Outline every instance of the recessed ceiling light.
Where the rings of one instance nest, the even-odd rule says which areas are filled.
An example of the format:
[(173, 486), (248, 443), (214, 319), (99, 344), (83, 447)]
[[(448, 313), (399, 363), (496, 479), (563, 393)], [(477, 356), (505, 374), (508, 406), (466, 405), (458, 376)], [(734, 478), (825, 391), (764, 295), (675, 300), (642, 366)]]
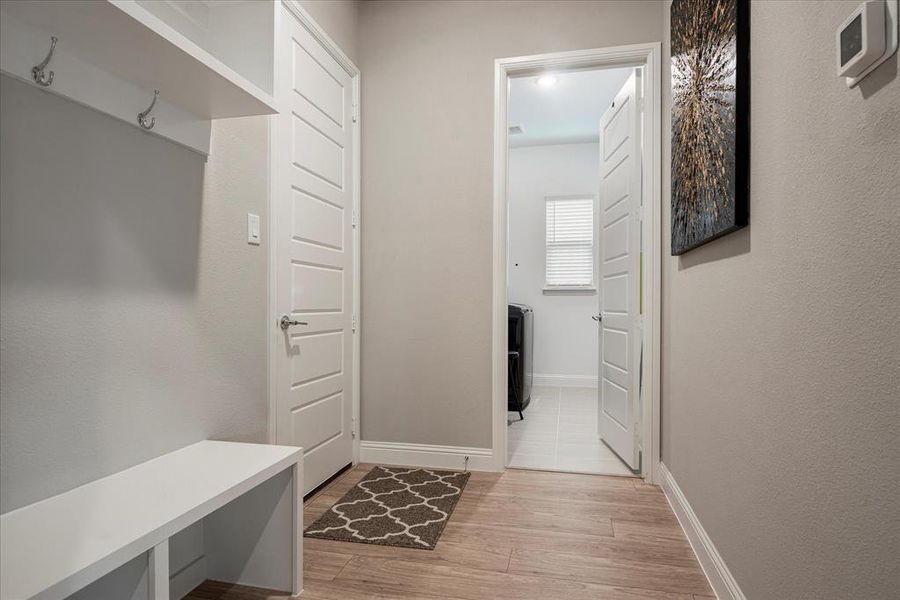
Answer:
[(553, 75), (542, 75), (537, 80), (537, 84), (542, 87), (551, 87), (555, 85), (558, 81), (557, 77)]

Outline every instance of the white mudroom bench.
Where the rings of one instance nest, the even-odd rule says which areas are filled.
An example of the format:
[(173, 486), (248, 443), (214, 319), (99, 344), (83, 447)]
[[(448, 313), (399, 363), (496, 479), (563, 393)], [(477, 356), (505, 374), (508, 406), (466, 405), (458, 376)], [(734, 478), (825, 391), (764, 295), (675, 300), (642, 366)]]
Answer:
[(302, 449), (297, 447), (216, 441), (202, 441), (0, 516), (0, 596), (2, 600), (61, 599), (71, 595), (145, 554), (146, 558), (140, 580), (149, 599), (166, 600), (170, 598), (169, 539), (202, 520), (202, 577), (289, 591), (296, 596), (302, 589)]

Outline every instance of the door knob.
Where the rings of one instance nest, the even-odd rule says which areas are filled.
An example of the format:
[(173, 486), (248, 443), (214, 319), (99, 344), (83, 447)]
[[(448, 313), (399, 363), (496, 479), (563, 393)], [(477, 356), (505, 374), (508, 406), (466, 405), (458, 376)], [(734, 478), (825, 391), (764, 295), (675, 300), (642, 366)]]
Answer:
[(290, 326), (295, 325), (307, 325), (309, 323), (290, 319), (287, 315), (283, 315), (279, 321), (280, 327), (285, 332)]
[(591, 317), (594, 320), (598, 322), (601, 322), (602, 320), (602, 314), (598, 314)]

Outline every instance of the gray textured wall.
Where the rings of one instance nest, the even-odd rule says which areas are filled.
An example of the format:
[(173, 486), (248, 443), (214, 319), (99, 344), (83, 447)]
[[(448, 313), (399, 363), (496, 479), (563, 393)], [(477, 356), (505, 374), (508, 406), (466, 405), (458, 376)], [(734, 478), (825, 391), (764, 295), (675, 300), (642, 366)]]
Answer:
[(751, 599), (894, 599), (900, 586), (900, 511), (897, 499), (900, 495), (900, 362), (900, 86), (897, 55), (852, 91), (834, 73), (834, 30), (859, 2), (752, 2), (751, 226), (676, 259), (664, 253), (662, 412), (663, 458), (746, 594)]
[(491, 347), (493, 68), (495, 58), (663, 40), (662, 2), (361, 2), (359, 30), (362, 77), (362, 374), (362, 436), (363, 440), (483, 447), (491, 446)]
[(4, 76), (0, 80), (0, 387), (0, 509), (3, 513), (206, 437), (263, 442), (266, 436), (266, 239), (259, 247), (246, 245), (246, 212), (267, 216), (267, 130), (264, 117), (219, 122), (214, 126), (210, 160), (114, 119)]

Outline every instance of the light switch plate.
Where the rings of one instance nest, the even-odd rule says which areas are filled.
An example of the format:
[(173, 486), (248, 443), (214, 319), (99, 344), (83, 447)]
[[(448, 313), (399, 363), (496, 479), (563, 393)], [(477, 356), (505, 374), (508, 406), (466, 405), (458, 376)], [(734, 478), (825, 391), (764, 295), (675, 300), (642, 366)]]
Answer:
[(247, 216), (247, 243), (253, 245), (260, 245), (260, 219), (259, 215), (248, 213)]

